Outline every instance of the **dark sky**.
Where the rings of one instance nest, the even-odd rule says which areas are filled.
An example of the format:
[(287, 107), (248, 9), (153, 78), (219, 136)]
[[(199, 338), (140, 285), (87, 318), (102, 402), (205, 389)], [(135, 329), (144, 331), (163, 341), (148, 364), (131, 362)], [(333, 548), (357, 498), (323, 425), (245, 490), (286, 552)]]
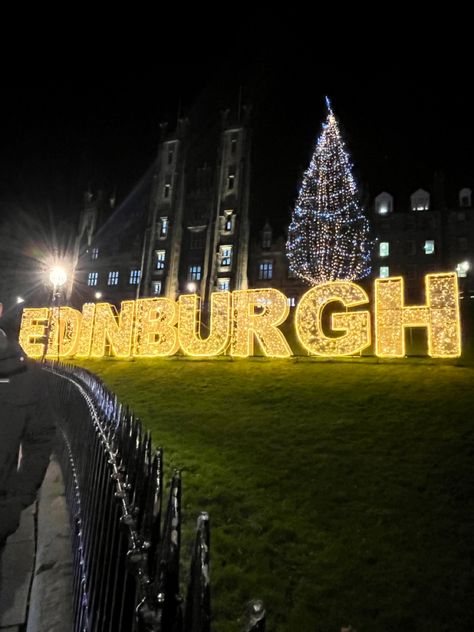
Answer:
[(4, 209), (18, 205), (40, 215), (48, 206), (56, 217), (74, 217), (81, 205), (81, 193), (87, 186), (117, 189), (119, 202), (131, 190), (154, 159), (161, 120), (175, 121), (178, 107), (192, 118), (196, 107), (206, 108), (211, 118), (221, 106), (236, 106), (241, 85), (244, 100), (253, 102), (254, 122), (254, 214), (261, 220), (266, 216), (283, 225), (287, 220), (302, 170), (306, 167), (324, 116), (324, 94), (330, 95), (354, 163), (355, 175), (365, 194), (372, 196), (384, 189), (393, 192), (401, 203), (418, 186), (430, 188), (434, 170), (443, 170), (452, 199), (461, 186), (474, 186), (474, 129), (467, 66), (427, 61), (395, 65), (337, 65), (298, 60), (274, 60), (260, 55), (243, 59), (231, 58), (176, 64), (159, 62), (139, 71), (95, 69), (37, 72), (12, 78), (7, 90), (0, 153), (0, 193)]

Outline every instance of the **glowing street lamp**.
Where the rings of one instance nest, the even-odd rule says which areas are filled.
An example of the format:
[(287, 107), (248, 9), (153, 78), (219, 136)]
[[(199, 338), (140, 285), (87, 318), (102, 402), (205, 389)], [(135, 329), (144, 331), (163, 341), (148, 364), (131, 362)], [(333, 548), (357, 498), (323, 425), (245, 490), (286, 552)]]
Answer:
[(49, 276), (50, 281), (54, 287), (54, 288), (58, 288), (65, 284), (67, 281), (68, 276), (66, 271), (63, 267), (59, 266), (55, 266), (51, 268)]

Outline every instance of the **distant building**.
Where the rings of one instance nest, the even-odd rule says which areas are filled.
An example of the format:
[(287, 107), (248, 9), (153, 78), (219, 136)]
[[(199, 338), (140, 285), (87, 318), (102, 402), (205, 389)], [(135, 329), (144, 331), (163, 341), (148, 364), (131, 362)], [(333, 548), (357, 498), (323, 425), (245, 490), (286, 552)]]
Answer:
[[(75, 303), (101, 300), (119, 304), (121, 300), (140, 297), (165, 296), (175, 298), (183, 293), (198, 293), (205, 304), (211, 292), (275, 286), (285, 293), (291, 306), (307, 288), (289, 269), (285, 248), (286, 235), (275, 234), (269, 220), (261, 227), (254, 227), (250, 205), (251, 167), (251, 136), (249, 110), (243, 109), (239, 118), (233, 118), (228, 110), (203, 134), (193, 128), (186, 119), (179, 120), (176, 131), (170, 133), (164, 125), (156, 159), (140, 192), (116, 215), (104, 223), (104, 218), (111, 213), (111, 201), (99, 196), (86, 195), (76, 243)], [(420, 188), (406, 200), (398, 200), (386, 191), (375, 196), (370, 217), (373, 233), (372, 278), (403, 275), (410, 302), (423, 297), (422, 277), (429, 272), (452, 270), (458, 271), (462, 293), (474, 299), (474, 213), (471, 188), (460, 190), (456, 206), (446, 206), (443, 178), (435, 176), (432, 193)]]

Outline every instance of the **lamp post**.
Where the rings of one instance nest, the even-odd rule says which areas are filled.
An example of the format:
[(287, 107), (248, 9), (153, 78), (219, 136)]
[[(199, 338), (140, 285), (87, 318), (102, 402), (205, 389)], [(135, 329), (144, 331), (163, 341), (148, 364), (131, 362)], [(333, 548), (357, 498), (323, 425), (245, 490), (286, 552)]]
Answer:
[(50, 337), (52, 315), (55, 308), (57, 308), (57, 320), (58, 342), (58, 360), (59, 358), (61, 336), (60, 319), (60, 310), (61, 288), (64, 286), (68, 279), (68, 275), (66, 269), (59, 265), (55, 265), (49, 269), (49, 280), (52, 286), (51, 307), (49, 315), (48, 324), (46, 331), (46, 339), (42, 361), (45, 360), (48, 350), (49, 339)]

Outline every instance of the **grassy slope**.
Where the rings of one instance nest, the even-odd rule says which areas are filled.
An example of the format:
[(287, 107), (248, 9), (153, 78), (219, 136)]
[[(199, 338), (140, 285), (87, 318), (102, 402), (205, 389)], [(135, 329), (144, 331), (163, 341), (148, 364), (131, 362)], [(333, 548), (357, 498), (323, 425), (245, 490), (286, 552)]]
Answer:
[(269, 614), (269, 631), (284, 632), (338, 631), (341, 625), (349, 622), (360, 632), (471, 630), (474, 617), (474, 483), (473, 368), (429, 363), (396, 364), (250, 360), (191, 361), (178, 358), (132, 362), (92, 361), (83, 364), (99, 374), (142, 418), (153, 431), (156, 442), (164, 446), (168, 465), (183, 467), (186, 543), (199, 510), (209, 510), (212, 523), (212, 570), (215, 630), (221, 632), (241, 630), (237, 620), (244, 602), (251, 597), (264, 598)]

